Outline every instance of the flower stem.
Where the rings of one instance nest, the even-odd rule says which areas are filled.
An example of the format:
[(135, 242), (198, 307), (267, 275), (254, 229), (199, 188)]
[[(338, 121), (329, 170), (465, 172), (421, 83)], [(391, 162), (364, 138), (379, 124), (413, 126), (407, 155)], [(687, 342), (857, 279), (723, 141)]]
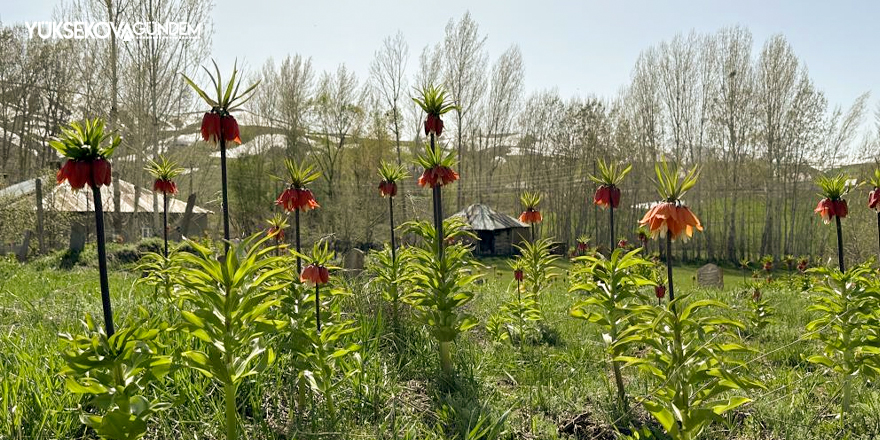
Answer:
[(672, 257), (672, 240), (671, 233), (667, 231), (666, 238), (666, 257), (667, 273), (667, 277), (669, 297), (670, 302), (675, 299), (674, 294), (673, 276)]
[(100, 186), (92, 185), (95, 213), (97, 246), (102, 304), (106, 332), (109, 339), (115, 333), (113, 324), (112, 309), (109, 291), (108, 272), (107, 268), (104, 229), (104, 221)]
[(439, 350), (441, 366), (441, 369), (444, 375), (448, 378), (452, 377), (453, 371), (451, 355), (451, 341), (441, 341), (439, 344)]
[(163, 192), (163, 227), (164, 249), (164, 255), (166, 259), (168, 256), (168, 227), (167, 214), (168, 208), (167, 197), (167, 193)]
[(238, 438), (237, 422), (236, 395), (235, 384), (231, 382), (224, 384), (225, 398), (225, 409), (227, 440), (237, 440)]
[(613, 206), (609, 204), (609, 212), (610, 234), (610, 241), (609, 256), (611, 252), (612, 253), (615, 248), (614, 225), (614, 210)]
[(389, 209), (390, 231), (390, 241), (392, 261), (396, 261), (396, 245), (395, 240), (394, 219), (393, 196), (389, 195)]
[(228, 199), (227, 190), (227, 178), (226, 143), (221, 127), (220, 131), (219, 144), (221, 156), (221, 175), (222, 183), (221, 187), (222, 203), (223, 226), (224, 230), (224, 249), (227, 254), (229, 250), (230, 231), (229, 224)]
[(839, 268), (842, 274), (845, 271), (844, 260), (843, 240), (842, 235), (841, 221), (839, 216), (835, 216), (837, 237), (838, 256)]
[(300, 258), (301, 250), (300, 223), (300, 213), (298, 209), (294, 210), (295, 234), (295, 242), (297, 254), (296, 260), (297, 266), (297, 276), (301, 273), (302, 269), (301, 256)]
[(320, 309), (320, 295), (319, 284), (316, 283), (315, 288), (315, 307), (316, 325), (317, 331), (320, 335), (321, 328)]
[[(443, 217), (442, 208), (441, 187), (438, 183), (433, 186), (433, 208), (434, 224), (436, 235), (436, 240), (438, 259), (438, 261), (443, 259), (443, 244), (444, 239), (443, 228)], [(430, 146), (432, 153), (435, 152), (436, 147), (435, 142), (435, 134), (431, 131), (430, 138)]]

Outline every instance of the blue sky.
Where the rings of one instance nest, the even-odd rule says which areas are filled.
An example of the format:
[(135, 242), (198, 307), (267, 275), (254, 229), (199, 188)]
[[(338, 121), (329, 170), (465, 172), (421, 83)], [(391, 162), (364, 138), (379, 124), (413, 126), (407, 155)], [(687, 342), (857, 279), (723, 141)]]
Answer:
[[(831, 105), (849, 106), (862, 92), (872, 91), (871, 108), (875, 107), (880, 89), (880, 26), (875, 22), (880, 15), (880, 1), (759, 1), (753, 0), (697, 1), (623, 0), (609, 1), (467, 1), (317, 0), (308, 2), (273, 0), (215, 0), (213, 54), (225, 66), (237, 57), (256, 69), (270, 56), (280, 59), (290, 52), (311, 56), (317, 69), (334, 69), (343, 62), (365, 80), (369, 63), (384, 37), (402, 30), (410, 46), (410, 73), (415, 71), (421, 48), (441, 40), (446, 22), (469, 10), (486, 36), (491, 61), (512, 44), (520, 45), (526, 66), (526, 87), (527, 91), (557, 87), (563, 96), (586, 95), (612, 96), (627, 82), (638, 54), (647, 47), (688, 31), (712, 32), (729, 25), (744, 25), (753, 32), (756, 54), (768, 36), (783, 33), (808, 67), (817, 86), (825, 92)], [(10, 1), (0, 7), (0, 21), (11, 22), (49, 20), (57, 0)]]

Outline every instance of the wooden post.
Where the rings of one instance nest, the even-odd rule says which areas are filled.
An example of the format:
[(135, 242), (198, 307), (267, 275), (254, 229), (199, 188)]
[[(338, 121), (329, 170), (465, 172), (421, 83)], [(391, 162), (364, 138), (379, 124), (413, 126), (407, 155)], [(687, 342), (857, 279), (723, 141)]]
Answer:
[(43, 200), (41, 179), (37, 178), (35, 181), (36, 209), (36, 230), (39, 246), (39, 253), (42, 254), (45, 252), (44, 229), (44, 209), (42, 201)]
[(192, 193), (188, 196), (185, 211), (182, 218), (179, 223), (178, 228), (180, 236), (177, 238), (181, 240), (188, 235), (189, 231), (190, 224), (192, 220), (192, 215), (195, 204), (196, 198), (196, 193)]

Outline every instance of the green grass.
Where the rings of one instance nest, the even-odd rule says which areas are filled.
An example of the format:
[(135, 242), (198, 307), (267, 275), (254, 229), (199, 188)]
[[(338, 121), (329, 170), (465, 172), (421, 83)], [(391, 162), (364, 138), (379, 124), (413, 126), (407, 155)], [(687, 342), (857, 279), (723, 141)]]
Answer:
[[(475, 426), (493, 423), (509, 410), (501, 439), (611, 439), (631, 426), (656, 426), (642, 409), (622, 419), (613, 402), (613, 386), (597, 327), (568, 316), (569, 307), (578, 299), (561, 277), (541, 298), (541, 309), (550, 343), (517, 347), (492, 341), (481, 325), (456, 342), (454, 353), (457, 375), (453, 385), (439, 380), (436, 346), (427, 332), (413, 322), (405, 307), (401, 334), (391, 334), (386, 304), (357, 277), (343, 283), (353, 294), (343, 302), (343, 310), (362, 327), (351, 338), (364, 345), (359, 355), (360, 371), (336, 391), (340, 419), (333, 425), (321, 415), (321, 403), (310, 400), (303, 410), (293, 410), (296, 367), (282, 347), (277, 362), (259, 377), (243, 386), (237, 403), (248, 439), (276, 439), (461, 438)], [(50, 439), (93, 438), (78, 422), (81, 399), (65, 391), (58, 373), (62, 366), (58, 333), (80, 331), (79, 320), (88, 312), (100, 318), (97, 273), (88, 266), (66, 271), (35, 267), (4, 260), (0, 264), (0, 439)], [(755, 351), (747, 360), (750, 373), (764, 381), (768, 389), (748, 393), (755, 401), (731, 414), (727, 424), (715, 424), (706, 439), (785, 439), (876, 438), (880, 433), (880, 394), (871, 382), (857, 381), (854, 415), (843, 428), (833, 417), (839, 403), (836, 387), (802, 359), (820, 349), (815, 341), (803, 340), (810, 295), (779, 281), (763, 289), (776, 311), (773, 322), (762, 331), (741, 334)], [(152, 392), (174, 401), (175, 407), (154, 420), (148, 439), (189, 439), (222, 438), (222, 398), (214, 384), (189, 370), (180, 369)], [(119, 271), (111, 273), (110, 283), (118, 327), (126, 325), (134, 308), (141, 305), (173, 322), (179, 312), (154, 300), (149, 289), (134, 286), (135, 274)], [(502, 259), (490, 259), (485, 282), (474, 285), (478, 295), (469, 308), (484, 323), (510, 296), (511, 273)], [(731, 315), (746, 320), (750, 293), (741, 287), (741, 274), (726, 269), (724, 291), (693, 289), (695, 267), (675, 268), (677, 289), (693, 291), (698, 298), (716, 298), (732, 306)], [(643, 395), (652, 385), (636, 371), (623, 370), (628, 391), (631, 396)], [(192, 341), (181, 332), (169, 332), (163, 340), (170, 355), (192, 347)], [(281, 347), (281, 337), (272, 342)]]

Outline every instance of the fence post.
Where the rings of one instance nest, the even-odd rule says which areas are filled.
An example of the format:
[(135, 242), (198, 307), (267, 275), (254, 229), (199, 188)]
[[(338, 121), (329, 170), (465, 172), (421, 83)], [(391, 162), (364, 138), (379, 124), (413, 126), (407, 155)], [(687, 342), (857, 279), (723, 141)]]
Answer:
[(40, 178), (35, 178), (35, 185), (36, 209), (36, 230), (39, 246), (39, 254), (45, 254), (44, 228), (44, 213), (42, 189), (42, 183)]

